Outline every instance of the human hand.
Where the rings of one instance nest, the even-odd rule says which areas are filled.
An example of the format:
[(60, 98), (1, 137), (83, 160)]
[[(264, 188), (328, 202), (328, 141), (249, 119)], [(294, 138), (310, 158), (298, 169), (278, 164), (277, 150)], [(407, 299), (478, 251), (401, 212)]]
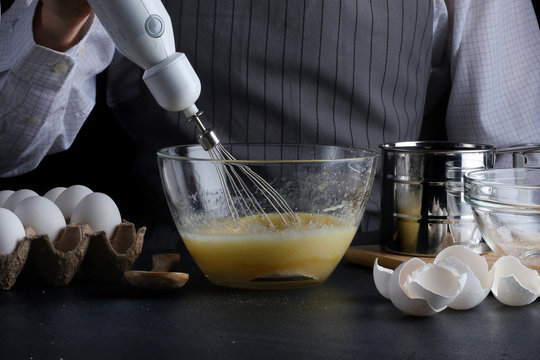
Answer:
[(78, 42), (85, 34), (91, 24), (92, 16), (92, 11), (86, 0), (41, 0), (36, 9), (33, 27), (34, 35), (34, 39), (37, 44), (59, 51), (66, 51)]

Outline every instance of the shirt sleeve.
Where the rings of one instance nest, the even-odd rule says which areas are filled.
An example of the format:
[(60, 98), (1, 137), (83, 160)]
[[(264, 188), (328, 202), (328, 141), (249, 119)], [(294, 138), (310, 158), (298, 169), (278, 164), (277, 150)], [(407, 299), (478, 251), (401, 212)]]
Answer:
[(72, 143), (95, 103), (95, 76), (106, 68), (111, 61), (114, 50), (114, 45), (97, 19), (95, 19), (89, 31), (78, 44), (65, 52), (58, 52), (38, 45), (33, 41), (32, 23), (37, 1), (15, 1), (9, 10), (3, 14), (0, 26), (0, 176), (5, 177), (18, 175), (31, 170), (37, 166), (44, 156), (67, 149)]
[(540, 143), (540, 32), (534, 10), (530, 1), (456, 0), (444, 0), (446, 7), (438, 11), (447, 11), (448, 22), (441, 21), (438, 29), (445, 29), (448, 35), (445, 44), (445, 51), (449, 64), (450, 77), (452, 86), (447, 111), (446, 124), (449, 140), (490, 144), (499, 148), (519, 144)]

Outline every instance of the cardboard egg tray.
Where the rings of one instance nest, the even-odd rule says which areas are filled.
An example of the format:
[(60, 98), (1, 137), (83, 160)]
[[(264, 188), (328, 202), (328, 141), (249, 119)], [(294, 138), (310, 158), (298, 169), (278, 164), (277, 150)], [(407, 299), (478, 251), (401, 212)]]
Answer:
[(46, 283), (53, 286), (67, 286), (77, 274), (85, 278), (92, 278), (109, 283), (118, 283), (122, 281), (125, 271), (130, 269), (142, 250), (145, 231), (145, 226), (136, 231), (134, 224), (124, 221), (115, 230), (109, 240), (103, 231), (95, 232), (87, 225), (75, 224), (68, 224), (57, 240), (52, 243), (47, 235), (38, 234), (30, 227), (25, 227), (26, 235), (11, 254), (0, 254), (0, 290), (10, 290), (23, 270), (31, 276), (37, 276)]

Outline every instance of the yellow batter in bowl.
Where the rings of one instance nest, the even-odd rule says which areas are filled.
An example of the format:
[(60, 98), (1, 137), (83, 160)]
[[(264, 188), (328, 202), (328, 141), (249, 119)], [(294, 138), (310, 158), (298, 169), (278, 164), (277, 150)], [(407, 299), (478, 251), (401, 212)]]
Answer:
[(355, 226), (345, 225), (336, 217), (325, 215), (297, 213), (301, 223), (295, 226), (285, 225), (278, 214), (267, 214), (277, 227), (271, 228), (266, 221), (261, 221), (257, 216), (253, 216), (212, 224), (191, 233), (181, 233), (184, 243), (197, 264), (210, 281), (220, 285), (251, 288), (283, 288), (315, 285), (324, 281), (336, 267), (350, 244), (357, 230)]

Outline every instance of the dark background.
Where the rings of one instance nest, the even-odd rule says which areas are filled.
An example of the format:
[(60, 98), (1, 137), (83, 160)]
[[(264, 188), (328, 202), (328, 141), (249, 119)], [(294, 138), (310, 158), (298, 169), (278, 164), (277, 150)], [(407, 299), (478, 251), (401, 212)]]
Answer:
[(128, 220), (132, 217), (138, 216), (137, 205), (132, 192), (133, 180), (131, 176), (131, 164), (134, 144), (106, 105), (105, 96), (106, 71), (98, 76), (97, 103), (71, 147), (67, 151), (47, 156), (35, 170), (20, 176), (0, 179), (0, 190), (10, 189), (15, 190), (26, 188), (34, 190), (41, 195), (50, 189), (59, 186), (67, 187), (77, 184), (82, 184), (97, 192), (103, 192), (112, 197), (117, 203), (124, 218)]

